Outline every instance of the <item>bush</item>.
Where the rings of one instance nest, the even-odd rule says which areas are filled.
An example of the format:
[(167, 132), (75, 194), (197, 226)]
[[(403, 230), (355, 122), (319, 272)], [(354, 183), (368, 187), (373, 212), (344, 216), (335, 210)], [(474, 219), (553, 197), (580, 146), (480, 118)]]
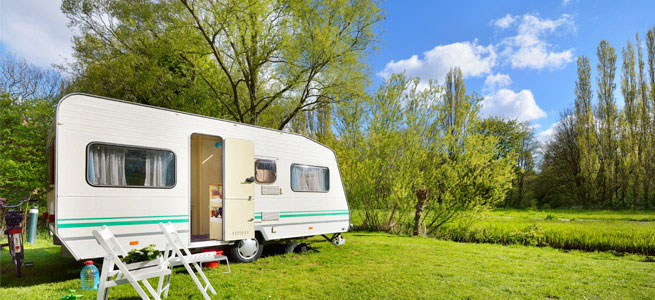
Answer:
[(21, 100), (6, 94), (0, 96), (0, 196), (8, 199), (12, 202), (26, 198), (33, 191), (38, 189), (42, 194), (48, 186), (47, 169), (46, 140), (48, 129), (52, 122), (54, 114), (54, 103), (47, 100), (36, 99), (32, 100)]

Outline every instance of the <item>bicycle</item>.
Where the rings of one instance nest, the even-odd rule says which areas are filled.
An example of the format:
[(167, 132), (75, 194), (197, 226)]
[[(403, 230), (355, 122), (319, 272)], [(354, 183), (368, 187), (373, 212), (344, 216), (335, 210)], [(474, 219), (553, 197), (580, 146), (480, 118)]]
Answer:
[(21, 206), (26, 202), (38, 202), (38, 199), (32, 199), (31, 196), (29, 198), (21, 201), (17, 204), (8, 206), (6, 198), (0, 198), (0, 206), (3, 208), (11, 209), (5, 213), (5, 228), (4, 232), (7, 236), (9, 242), (5, 244), (0, 244), (0, 250), (6, 246), (9, 246), (10, 256), (12, 257), (12, 261), (16, 266), (16, 275), (19, 279), (22, 275), (21, 268), (24, 264), (25, 267), (31, 267), (35, 264), (31, 262), (24, 262), (23, 233), (22, 223), (24, 219), (23, 211), (21, 210)]

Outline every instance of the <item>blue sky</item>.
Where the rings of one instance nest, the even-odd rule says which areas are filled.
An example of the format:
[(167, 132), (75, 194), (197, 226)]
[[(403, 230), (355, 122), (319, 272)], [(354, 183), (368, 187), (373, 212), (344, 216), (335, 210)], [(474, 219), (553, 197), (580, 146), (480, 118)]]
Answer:
[[(484, 96), (483, 113), (487, 115), (500, 115), (531, 122), (542, 139), (547, 138), (562, 109), (572, 106), (574, 98), (573, 91), (576, 74), (576, 58), (582, 54), (591, 58), (592, 76), (595, 76), (596, 48), (601, 39), (606, 39), (619, 50), (638, 32), (643, 36), (649, 27), (655, 26), (655, 1), (595, 1), (577, 0), (561, 1), (391, 1), (382, 2), (388, 16), (379, 28), (382, 42), (368, 60), (373, 76), (374, 87), (380, 84), (385, 76), (393, 72), (404, 72), (424, 79), (435, 78), (442, 82), (444, 73), (452, 66), (460, 66), (465, 76), (468, 90)], [(36, 0), (13, 1), (0, 0), (0, 51), (10, 51), (38, 65), (46, 66), (71, 60), (71, 33), (66, 24), (67, 20), (59, 10), (60, 1)], [(619, 96), (616, 101), (621, 105), (622, 101)]]
[[(458, 65), (463, 68), (468, 90), (477, 92), (487, 98), (483, 112), (488, 115), (502, 115), (527, 121), (536, 126), (541, 138), (546, 138), (552, 132), (551, 127), (559, 118), (559, 112), (566, 107), (572, 107), (574, 99), (573, 89), (576, 78), (576, 60), (579, 55), (589, 56), (592, 66), (592, 81), (595, 75), (596, 49), (601, 39), (607, 39), (619, 52), (629, 39), (633, 41), (637, 32), (643, 37), (650, 26), (655, 26), (655, 1), (560, 1), (390, 1), (383, 3), (388, 16), (380, 29), (383, 42), (369, 60), (372, 70), (377, 73), (374, 84), (380, 84), (385, 74), (405, 70), (408, 74), (426, 79), (431, 77), (443, 80), (443, 74), (449, 66)], [(623, 100), (616, 98), (620, 106)]]

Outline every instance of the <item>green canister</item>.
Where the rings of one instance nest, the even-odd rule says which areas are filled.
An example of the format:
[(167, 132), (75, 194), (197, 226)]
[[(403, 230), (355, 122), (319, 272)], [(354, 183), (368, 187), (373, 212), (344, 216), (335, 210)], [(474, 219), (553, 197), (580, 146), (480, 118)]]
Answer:
[(35, 244), (38, 216), (38, 206), (32, 206), (30, 210), (29, 211), (29, 221), (27, 238), (27, 242), (31, 244)]

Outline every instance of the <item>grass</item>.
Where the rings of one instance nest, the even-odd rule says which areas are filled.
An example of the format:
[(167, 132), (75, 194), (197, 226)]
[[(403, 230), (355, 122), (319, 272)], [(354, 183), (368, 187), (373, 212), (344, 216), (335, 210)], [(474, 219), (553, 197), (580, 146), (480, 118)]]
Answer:
[(575, 249), (591, 251), (603, 251), (624, 252), (651, 255), (655, 255), (655, 222), (648, 221), (655, 216), (654, 212), (636, 212), (582, 211), (554, 210), (539, 211), (496, 210), (488, 216), (468, 227), (451, 224), (438, 233), (439, 237), (455, 241), (548, 246), (564, 249)]
[(529, 218), (532, 219), (559, 219), (582, 220), (596, 220), (619, 221), (655, 221), (655, 211), (645, 211), (623, 210), (616, 211), (608, 210), (587, 210), (565, 209), (528, 210), (508, 209), (498, 209), (491, 212), (491, 216), (502, 217)]
[[(563, 251), (547, 247), (509, 246), (486, 244), (459, 243), (428, 238), (406, 237), (377, 233), (356, 232), (344, 235), (348, 243), (337, 248), (314, 237), (308, 241), (319, 251), (301, 254), (270, 255), (250, 264), (232, 264), (232, 274), (223, 274), (224, 267), (205, 270), (219, 294), (212, 298), (247, 299), (386, 299), (390, 298), (503, 299), (513, 298), (536, 299), (655, 299), (655, 265), (643, 256), (630, 254), (620, 257), (601, 252)], [(57, 299), (67, 293), (68, 289), (78, 289), (81, 265), (59, 256), (59, 247), (41, 245), (27, 249), (26, 257), (36, 263), (34, 268), (25, 270), (25, 278), (15, 279), (11, 271), (1, 276), (0, 299)], [(176, 269), (172, 282), (171, 299), (202, 299), (190, 278), (182, 269)], [(137, 295), (129, 285), (111, 289), (111, 299), (136, 299)], [(8, 257), (6, 249), (0, 255), (3, 266), (8, 263)], [(92, 299), (95, 294), (85, 290), (83, 299)]]
[[(509, 210), (499, 209), (490, 212), (479, 218), (469, 226), (468, 222), (464, 225), (450, 222), (433, 235), (438, 238), (462, 242), (513, 244), (548, 246), (563, 249), (573, 249), (589, 251), (610, 251), (618, 253), (631, 253), (649, 255), (655, 255), (655, 211), (605, 211), (583, 210)], [(352, 221), (356, 226), (363, 221), (363, 211), (355, 210)], [(407, 213), (405, 223), (414, 222), (412, 213)]]

